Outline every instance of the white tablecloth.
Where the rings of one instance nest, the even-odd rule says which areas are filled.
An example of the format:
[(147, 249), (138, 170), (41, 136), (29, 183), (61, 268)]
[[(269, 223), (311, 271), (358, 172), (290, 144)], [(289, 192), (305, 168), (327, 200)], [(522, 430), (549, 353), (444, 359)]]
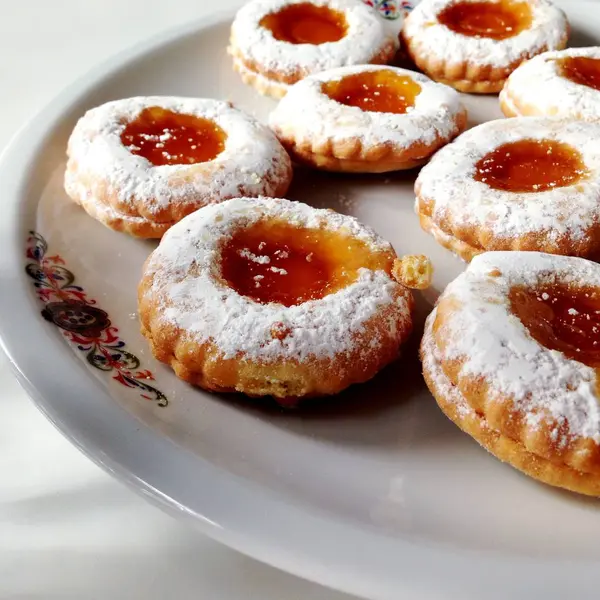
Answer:
[[(341, 600), (345, 597), (262, 565), (212, 541), (158, 511), (121, 486), (72, 448), (36, 410), (13, 379), (3, 355), (0, 359), (0, 599), (113, 600), (201, 599), (206, 600)], [(31, 0), (0, 0), (0, 149), (27, 118), (52, 98), (58, 91), (97, 62), (155, 32), (224, 7), (240, 4), (237, 0)]]

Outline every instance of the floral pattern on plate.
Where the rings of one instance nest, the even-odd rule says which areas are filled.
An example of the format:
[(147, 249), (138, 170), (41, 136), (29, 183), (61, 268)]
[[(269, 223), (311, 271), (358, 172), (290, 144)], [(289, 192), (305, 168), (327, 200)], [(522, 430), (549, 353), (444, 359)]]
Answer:
[(404, 16), (414, 8), (415, 1), (387, 0), (363, 0), (366, 4), (375, 8), (385, 19), (396, 19), (401, 16)]
[(41, 314), (48, 321), (60, 328), (65, 338), (80, 351), (85, 353), (86, 362), (94, 368), (111, 374), (114, 380), (126, 387), (137, 389), (143, 399), (156, 402), (161, 407), (167, 406), (168, 400), (162, 392), (147, 383), (155, 378), (150, 370), (140, 370), (141, 362), (139, 358), (126, 349), (126, 345), (118, 334), (118, 328), (113, 325), (107, 312), (97, 307), (95, 299), (89, 299), (83, 288), (75, 284), (75, 275), (66, 268), (64, 260), (58, 255), (48, 255), (48, 245), (43, 236), (38, 233), (31, 231), (27, 240), (26, 255), (28, 262), (25, 268), (27, 274), (34, 280), (37, 296), (44, 305)]

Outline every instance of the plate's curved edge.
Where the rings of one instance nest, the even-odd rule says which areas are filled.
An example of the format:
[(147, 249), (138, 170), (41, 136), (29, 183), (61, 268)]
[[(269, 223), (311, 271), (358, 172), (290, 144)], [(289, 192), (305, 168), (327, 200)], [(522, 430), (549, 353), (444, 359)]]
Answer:
[[(113, 56), (69, 86), (18, 131), (0, 157), (0, 188), (6, 193), (5, 214), (0, 223), (0, 280), (11, 282), (10, 292), (0, 295), (0, 346), (6, 354), (16, 378), (46, 418), (79, 450), (107, 472), (171, 514), (188, 519), (214, 538), (279, 568), (343, 591), (375, 598), (390, 599), (406, 593), (418, 598), (464, 598), (466, 594), (489, 598), (517, 597), (525, 584), (531, 594), (544, 593), (560, 599), (566, 594), (591, 594), (597, 562), (570, 564), (568, 573), (564, 572), (564, 562), (527, 559), (514, 560), (498, 555), (483, 556), (459, 549), (445, 549), (406, 542), (338, 522), (283, 502), (278, 497), (257, 486), (223, 472), (188, 452), (175, 451), (174, 444), (145, 428), (112, 401), (107, 391), (90, 386), (90, 374), (73, 367), (73, 355), (40, 317), (28, 321), (36, 301), (25, 277), (23, 251), (27, 233), (27, 207), (23, 201), (26, 179), (45, 141), (70, 105), (90, 87), (147, 53), (222, 22), (230, 11), (172, 29)], [(51, 345), (57, 360), (52, 365), (33, 356), (23, 340), (30, 339)], [(182, 464), (199, 475), (196, 480), (181, 483), (176, 476)], [(86, 426), (92, 418), (104, 434), (110, 434), (111, 447), (105, 445), (106, 439)], [(477, 559), (478, 577), (472, 573), (472, 560)], [(161, 476), (160, 491), (155, 480), (157, 471)], [(436, 572), (436, 578), (426, 577), (425, 572)], [(69, 375), (67, 388), (60, 378)], [(61, 410), (51, 398), (60, 398)], [(339, 555), (342, 547), (345, 554), (342, 561)], [(485, 583), (496, 582), (491, 590)], [(85, 403), (85, 419), (80, 407)]]

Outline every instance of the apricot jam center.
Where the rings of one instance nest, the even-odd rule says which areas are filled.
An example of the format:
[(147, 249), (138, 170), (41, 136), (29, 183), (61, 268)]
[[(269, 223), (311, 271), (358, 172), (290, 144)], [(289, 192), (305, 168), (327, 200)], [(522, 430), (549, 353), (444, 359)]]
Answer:
[(406, 112), (408, 108), (413, 107), (417, 96), (421, 91), (421, 86), (410, 77), (398, 75), (390, 70), (375, 70), (349, 75), (338, 81), (330, 81), (323, 83), (322, 90), (329, 98), (344, 105), (358, 107), (364, 111), (394, 113), (398, 114)]
[(437, 15), (438, 21), (456, 33), (472, 37), (484, 37), (498, 40), (502, 40), (516, 35), (531, 25), (532, 19), (531, 10), (526, 2), (512, 2), (505, 0), (498, 2), (483, 1), (477, 2), (460, 2), (449, 5)]
[(150, 107), (143, 110), (138, 117), (127, 125), (121, 135), (121, 141), (131, 153), (145, 158), (156, 166), (200, 163), (212, 160), (222, 152), (225, 146), (226, 134), (219, 126), (209, 120), (189, 115), (177, 113), (158, 107)]
[(329, 42), (337, 42), (345, 36), (347, 27), (346, 19), (342, 13), (325, 6), (318, 6), (308, 3), (290, 5), (277, 12), (266, 15), (260, 22), (260, 26), (270, 30), (273, 35), (277, 40), (295, 44), (310, 44), (317, 45)]
[(587, 86), (600, 91), (600, 59), (585, 57), (567, 57), (559, 61), (559, 67), (562, 77), (570, 80), (575, 83)]
[(356, 278), (358, 270), (362, 267), (390, 272), (393, 264), (393, 256), (384, 252), (373, 252), (363, 242), (340, 232), (301, 228), (279, 221), (262, 221), (249, 227), (237, 231), (221, 250), (221, 273), (226, 283), (240, 294), (261, 303), (278, 303), (288, 307), (323, 297), (351, 284)]
[(534, 339), (548, 349), (560, 351), (566, 356), (592, 367), (600, 367), (600, 289), (591, 287), (573, 288), (565, 285), (556, 284), (534, 289), (519, 287), (511, 289), (510, 298), (512, 312), (518, 317)]
[(537, 192), (571, 185), (586, 176), (587, 171), (580, 154), (575, 148), (563, 143), (547, 139), (539, 140), (526, 139), (503, 144), (483, 157), (476, 163), (474, 179), (484, 183), (495, 189), (513, 192)]

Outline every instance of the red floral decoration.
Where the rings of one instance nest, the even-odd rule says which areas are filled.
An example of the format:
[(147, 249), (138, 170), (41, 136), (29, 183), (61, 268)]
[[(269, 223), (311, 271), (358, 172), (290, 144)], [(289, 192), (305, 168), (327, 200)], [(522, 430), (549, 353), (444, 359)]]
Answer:
[(74, 284), (75, 280), (74, 274), (66, 268), (64, 260), (58, 255), (47, 256), (48, 246), (46, 240), (38, 233), (31, 231), (27, 241), (26, 256), (29, 261), (25, 268), (27, 274), (33, 279), (37, 294), (44, 306), (41, 313), (44, 318), (61, 329), (64, 337), (80, 351), (85, 353), (88, 364), (97, 369), (111, 374), (113, 379), (129, 388), (135, 388), (145, 400), (156, 402), (161, 407), (167, 406), (168, 400), (162, 392), (147, 383), (155, 379), (151, 371), (140, 369), (140, 359), (127, 350), (125, 343), (118, 335), (118, 328), (113, 325), (107, 313), (96, 306), (96, 301), (89, 298), (83, 288)]

